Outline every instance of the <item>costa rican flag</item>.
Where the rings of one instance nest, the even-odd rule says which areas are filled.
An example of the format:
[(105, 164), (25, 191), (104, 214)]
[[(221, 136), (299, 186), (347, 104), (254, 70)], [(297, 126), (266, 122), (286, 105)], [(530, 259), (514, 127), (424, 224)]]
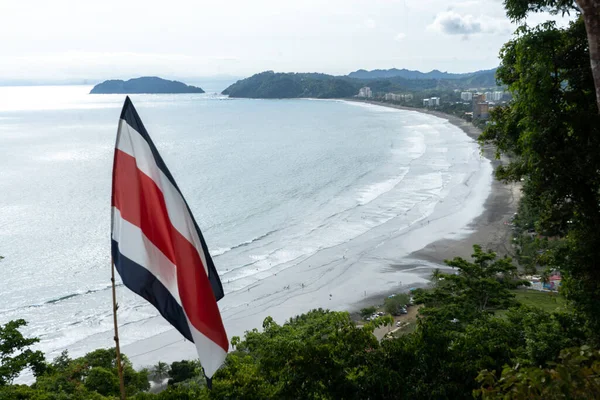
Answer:
[(228, 350), (228, 341), (217, 303), (224, 295), (221, 283), (204, 239), (180, 190), (152, 141), (130, 99), (127, 96), (120, 117), (114, 157), (112, 192), (112, 258), (124, 285), (154, 305), (164, 318), (187, 339), (194, 342), (206, 376), (210, 379), (224, 361)]

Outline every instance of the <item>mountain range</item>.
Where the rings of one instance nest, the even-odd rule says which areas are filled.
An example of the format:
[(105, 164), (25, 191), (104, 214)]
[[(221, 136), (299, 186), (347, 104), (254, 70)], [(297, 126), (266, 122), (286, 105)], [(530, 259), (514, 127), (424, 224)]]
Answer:
[(472, 88), (496, 88), (495, 69), (462, 74), (453, 74), (436, 70), (426, 73), (401, 69), (367, 71), (361, 70), (353, 72), (346, 76), (338, 76), (316, 73), (276, 73), (272, 71), (266, 71), (238, 81), (227, 88), (222, 93), (231, 97), (258, 98), (342, 98), (352, 97), (357, 94), (360, 87), (369, 86), (373, 93), (386, 93), (459, 90), (464, 90)]
[(369, 71), (362, 69), (349, 73), (347, 77), (366, 80), (375, 79), (381, 79), (397, 77), (401, 77), (407, 79), (425, 79), (450, 80), (470, 78), (476, 76), (495, 76), (496, 68), (487, 70), (483, 70), (467, 73), (454, 73), (442, 72), (438, 70), (433, 70), (429, 72), (425, 73), (416, 70), (400, 69), (393, 68), (384, 70), (380, 69), (377, 69)]

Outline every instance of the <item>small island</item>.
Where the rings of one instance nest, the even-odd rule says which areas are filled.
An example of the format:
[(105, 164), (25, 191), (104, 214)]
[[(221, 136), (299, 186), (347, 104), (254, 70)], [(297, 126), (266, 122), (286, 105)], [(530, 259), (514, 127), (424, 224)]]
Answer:
[(169, 94), (192, 93), (204, 93), (203, 89), (177, 81), (172, 81), (156, 77), (140, 77), (125, 81), (121, 80), (108, 80), (94, 86), (89, 94)]

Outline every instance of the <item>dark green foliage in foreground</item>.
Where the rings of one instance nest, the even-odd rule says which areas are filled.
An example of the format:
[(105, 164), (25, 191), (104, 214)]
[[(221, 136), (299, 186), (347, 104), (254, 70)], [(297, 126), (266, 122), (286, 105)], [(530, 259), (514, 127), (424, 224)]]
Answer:
[[(42, 374), (38, 374), (35, 384), (29, 389), (10, 387), (6, 391), (0, 390), (0, 399), (7, 398), (20, 398), (7, 395), (17, 396), (12, 391), (22, 391), (23, 399), (43, 399), (46, 394), (49, 399), (89, 399), (119, 397), (119, 384), (114, 349), (99, 349), (76, 359), (70, 359), (65, 351), (51, 363), (47, 364), (45, 370)], [(147, 370), (135, 371), (132, 367), (126, 356), (123, 355), (124, 371), (124, 377), (127, 395), (132, 396), (149, 388), (148, 375)]]
[(506, 309), (517, 304), (511, 289), (526, 283), (517, 278), (517, 270), (510, 258), (496, 259), (497, 255), (493, 251), (484, 252), (479, 245), (474, 245), (473, 263), (458, 257), (450, 261), (446, 260), (446, 264), (456, 269), (454, 273), (443, 273), (437, 270), (433, 273), (432, 280), (435, 287), (431, 290), (417, 289), (414, 295), (416, 302), (426, 305), (420, 312), (430, 318), (439, 318), (447, 320), (457, 319), (461, 321), (470, 321), (483, 313), (487, 313), (499, 309)]
[[(325, 399), (472, 398), (472, 391), (480, 387), (475, 378), (483, 369), (500, 374), (506, 364), (536, 366), (557, 360), (560, 349), (585, 344), (580, 320), (572, 314), (549, 314), (539, 309), (523, 307), (513, 308), (497, 318), (489, 310), (517, 304), (509, 290), (516, 281), (510, 278), (514, 268), (507, 259), (496, 260), (494, 254), (475, 248), (475, 260), (471, 263), (458, 259), (453, 261), (457, 275), (449, 275), (443, 289), (440, 284), (430, 293), (420, 292), (414, 300), (426, 301), (427, 315), (422, 316), (414, 333), (378, 343), (371, 334), (374, 325), (367, 324), (365, 328), (357, 328), (347, 314), (316, 310), (292, 320), (281, 326), (266, 318), (264, 333), (248, 332), (243, 340), (234, 339), (237, 350), (228, 357), (226, 364), (214, 377), (214, 390), (208, 395), (215, 399), (238, 398), (318, 398)], [(487, 297), (489, 306), (481, 303)], [(467, 290), (465, 282), (473, 287)]]
[(483, 387), (475, 391), (475, 394), (486, 400), (499, 399), (579, 399), (584, 400), (598, 397), (600, 393), (600, 351), (591, 349), (587, 345), (563, 350), (560, 355), (560, 361), (549, 363), (548, 368), (523, 367), (519, 366), (512, 368), (507, 366), (503, 370), (499, 379), (494, 372), (486, 370), (482, 371), (477, 379)]
[(513, 102), (507, 107), (495, 109), (492, 115), (493, 124), (483, 133), (482, 140), (493, 142), (500, 151), (515, 155), (507, 167), (498, 170), (497, 177), (507, 180), (525, 179), (525, 201), (539, 217), (534, 228), (544, 234), (561, 239), (556, 246), (545, 251), (545, 264), (562, 272), (564, 293), (574, 304), (578, 311), (585, 313), (590, 332), (600, 344), (600, 246), (600, 126), (600, 121), (595, 102), (595, 94), (583, 21), (579, 18), (562, 30), (550, 23), (534, 28), (522, 28), (515, 39), (506, 44), (501, 53), (502, 63), (497, 73), (500, 80), (507, 85), (513, 94)]
[(44, 371), (44, 359), (43, 354), (39, 351), (34, 351), (29, 348), (40, 340), (33, 338), (25, 338), (18, 329), (26, 325), (24, 320), (21, 319), (8, 322), (4, 326), (0, 325), (0, 387), (10, 384), (22, 371), (28, 368), (33, 369), (34, 373), (39, 374)]
[[(182, 361), (152, 369), (154, 375), (164, 376), (166, 369), (171, 378), (170, 385), (159, 394), (148, 393), (148, 371), (135, 372), (124, 356), (127, 397), (140, 400), (155, 399), (331, 399), (393, 399), (402, 398), (425, 399), (472, 399), (472, 391), (482, 388), (492, 394), (496, 384), (494, 380), (476, 381), (477, 376), (483, 371), (493, 377), (507, 373), (506, 365), (518, 365), (526, 371), (541, 371), (552, 367), (559, 359), (561, 349), (583, 346), (587, 340), (581, 319), (574, 313), (548, 313), (538, 308), (520, 306), (511, 294), (510, 288), (514, 286), (513, 267), (508, 259), (496, 259), (495, 255), (475, 246), (472, 263), (459, 258), (447, 262), (455, 268), (452, 274), (436, 273), (437, 284), (430, 292), (417, 291), (414, 300), (425, 304), (414, 333), (378, 342), (372, 332), (378, 325), (391, 323), (391, 317), (382, 317), (359, 328), (347, 313), (315, 310), (291, 319), (281, 326), (270, 317), (265, 319), (262, 332), (255, 330), (247, 332), (243, 338), (231, 338), (235, 351), (229, 354), (224, 365), (213, 377), (213, 391), (207, 391), (198, 362)], [(105, 399), (118, 397), (118, 384), (114, 350), (101, 349), (71, 360), (65, 352), (48, 365), (31, 387), (11, 385), (0, 388), (0, 399), (65, 399)], [(497, 315), (491, 312), (510, 306), (508, 310)], [(585, 374), (584, 370), (572, 374)]]
[(168, 372), (169, 379), (168, 383), (170, 385), (188, 380), (201, 375), (202, 371), (199, 361), (193, 361), (183, 360), (181, 361), (172, 363)]

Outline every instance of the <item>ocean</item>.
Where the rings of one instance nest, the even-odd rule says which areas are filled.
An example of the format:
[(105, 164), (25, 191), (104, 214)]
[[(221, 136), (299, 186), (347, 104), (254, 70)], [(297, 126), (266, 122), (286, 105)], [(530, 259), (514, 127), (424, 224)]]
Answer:
[[(185, 196), (206, 239), (227, 294), (219, 304), (229, 336), (261, 326), (262, 318), (271, 314), (281, 321), (314, 307), (346, 309), (362, 297), (403, 284), (423, 283), (426, 279), (413, 270), (390, 269), (390, 265), (402, 265), (409, 253), (439, 238), (464, 233), (468, 222), (480, 214), (491, 183), (491, 163), (480, 156), (478, 144), (445, 120), (428, 115), (351, 102), (319, 100), (265, 100), (231, 99), (214, 93), (166, 95), (131, 95), (132, 101)], [(123, 95), (89, 95), (90, 86), (0, 87), (0, 255), (6, 257), (0, 261), (0, 324), (21, 317), (29, 322), (24, 333), (41, 338), (39, 346), (50, 358), (67, 349), (74, 355), (113, 345), (110, 282), (110, 199), (112, 154)], [(180, 355), (163, 347), (182, 342), (152, 307), (121, 285), (118, 290), (122, 344), (130, 346), (130, 357), (139, 364)]]

